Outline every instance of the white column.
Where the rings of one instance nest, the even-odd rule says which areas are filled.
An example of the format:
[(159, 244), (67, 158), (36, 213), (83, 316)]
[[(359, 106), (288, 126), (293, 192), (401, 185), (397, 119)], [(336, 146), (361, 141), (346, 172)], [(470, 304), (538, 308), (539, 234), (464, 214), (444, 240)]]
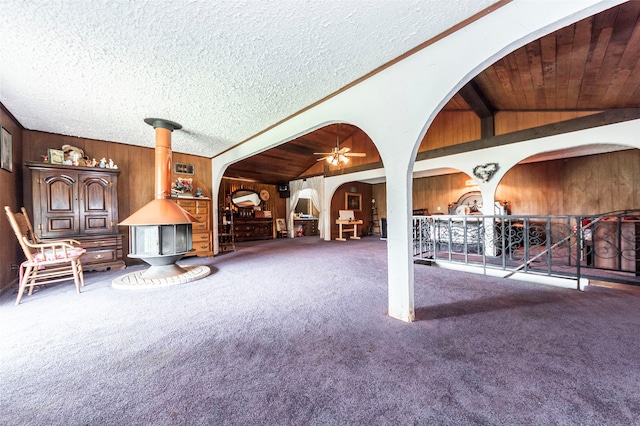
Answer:
[(403, 169), (396, 167), (387, 167), (387, 239), (388, 261), (388, 312), (389, 316), (409, 323), (415, 319), (414, 298), (414, 271), (411, 232), (412, 179), (408, 171), (408, 163)]

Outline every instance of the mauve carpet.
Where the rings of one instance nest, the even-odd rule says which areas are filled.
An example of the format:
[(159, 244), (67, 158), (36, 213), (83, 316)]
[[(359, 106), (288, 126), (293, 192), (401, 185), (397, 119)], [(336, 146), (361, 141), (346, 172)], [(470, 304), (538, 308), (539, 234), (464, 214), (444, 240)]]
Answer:
[(435, 425), (625, 425), (640, 424), (640, 297), (637, 292), (591, 287), (582, 292), (415, 265), (416, 322), (409, 324), (387, 317), (387, 243), (371, 236), (358, 241), (335, 242), (306, 237), (238, 244), (238, 250), (209, 259), (188, 258), (181, 263), (210, 265), (213, 274), (203, 280), (154, 290), (132, 291), (112, 289), (112, 278), (145, 267), (135, 266), (121, 271), (86, 273), (86, 285), (79, 296), (71, 282), (45, 287), (14, 306), (15, 293), (9, 290), (0, 296), (0, 425)]

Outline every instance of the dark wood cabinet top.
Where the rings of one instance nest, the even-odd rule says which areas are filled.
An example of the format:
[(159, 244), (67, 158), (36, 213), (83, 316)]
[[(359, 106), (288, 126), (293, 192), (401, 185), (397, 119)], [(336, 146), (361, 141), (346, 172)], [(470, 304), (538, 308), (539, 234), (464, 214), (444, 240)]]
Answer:
[(28, 161), (24, 163), (29, 169), (36, 170), (45, 170), (49, 169), (62, 170), (70, 170), (88, 172), (95, 172), (104, 173), (119, 174), (121, 169), (108, 168), (92, 167), (80, 166), (76, 166), (60, 164), (53, 164), (41, 162)]

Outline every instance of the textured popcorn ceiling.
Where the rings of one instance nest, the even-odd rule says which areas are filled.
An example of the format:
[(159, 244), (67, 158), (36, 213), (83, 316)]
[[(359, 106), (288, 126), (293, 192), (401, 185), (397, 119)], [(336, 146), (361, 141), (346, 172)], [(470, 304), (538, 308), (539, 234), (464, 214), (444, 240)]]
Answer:
[(154, 145), (154, 135), (143, 121), (144, 117), (160, 117), (181, 123), (185, 128), (173, 134), (173, 150), (210, 157), (246, 139), (324, 97), (492, 4), (495, 0), (253, 0), (249, 1), (147, 0), (0, 0), (0, 100), (24, 127), (28, 129), (150, 147)]

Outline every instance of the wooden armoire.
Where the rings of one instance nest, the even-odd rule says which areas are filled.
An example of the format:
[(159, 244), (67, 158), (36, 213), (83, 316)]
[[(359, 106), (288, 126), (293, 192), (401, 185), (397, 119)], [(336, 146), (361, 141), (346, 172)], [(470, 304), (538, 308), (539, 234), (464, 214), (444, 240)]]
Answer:
[(33, 162), (27, 162), (26, 166), (31, 172), (31, 208), (34, 230), (41, 239), (77, 239), (88, 252), (82, 257), (83, 269), (90, 270), (120, 269), (126, 267), (123, 260), (122, 235), (118, 231), (117, 181), (119, 170), (115, 169), (88, 167), (80, 167)]

